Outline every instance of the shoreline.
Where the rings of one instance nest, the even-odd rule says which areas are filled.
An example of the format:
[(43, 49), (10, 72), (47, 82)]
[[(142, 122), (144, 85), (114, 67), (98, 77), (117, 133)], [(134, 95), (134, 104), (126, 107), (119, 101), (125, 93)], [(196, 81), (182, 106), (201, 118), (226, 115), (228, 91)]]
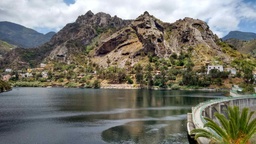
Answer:
[[(74, 87), (58, 86), (36, 86), (34, 87), (45, 88), (74, 88), (91, 89), (114, 89), (135, 90), (144, 90), (173, 90), (190, 91), (201, 91), (218, 92), (216, 91), (225, 92), (229, 92), (229, 89), (222, 89), (206, 88), (194, 88), (196, 89), (190, 88), (181, 87), (178, 89), (167, 88), (151, 87), (153, 88), (142, 87), (134, 86), (134, 84), (106, 84), (108, 85), (104, 85), (99, 88), (95, 88), (79, 87)], [(12, 88), (26, 87), (30, 87), (28, 86), (16, 86)], [(3, 91), (6, 92), (10, 91), (13, 89), (11, 89), (7, 91)]]

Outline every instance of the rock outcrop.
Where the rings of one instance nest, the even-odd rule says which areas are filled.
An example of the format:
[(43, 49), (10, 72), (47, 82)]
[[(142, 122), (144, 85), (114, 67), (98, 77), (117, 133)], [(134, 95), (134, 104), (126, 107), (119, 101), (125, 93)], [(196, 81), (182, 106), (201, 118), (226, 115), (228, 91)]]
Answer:
[[(179, 54), (183, 51), (187, 52), (189, 48), (194, 47), (201, 45), (208, 49), (212, 49), (216, 54), (220, 52), (221, 48), (216, 44), (219, 40), (217, 36), (210, 30), (208, 25), (204, 22), (198, 19), (186, 18), (179, 20), (172, 24), (163, 22), (151, 15), (147, 12), (145, 12), (133, 21), (126, 27), (116, 32), (110, 36), (100, 41), (101, 45), (95, 48), (96, 50), (94, 56), (98, 57), (98, 59), (94, 61), (101, 64), (100, 65), (106, 66), (107, 64), (103, 59), (107, 58), (111, 61), (122, 67), (124, 62), (120, 61), (128, 61), (130, 57), (131, 60), (136, 63), (136, 57), (142, 55), (155, 55), (159, 57), (168, 57), (174, 53)], [(199, 56), (197, 53), (195, 56)], [(207, 60), (209, 59), (205, 59), (201, 61)]]
[(217, 43), (219, 39), (209, 28), (209, 26), (204, 22), (198, 19), (186, 18), (177, 21), (173, 23), (167, 23), (163, 22), (146, 12), (134, 20), (122, 20), (116, 16), (112, 17), (108, 14), (102, 13), (93, 14), (90, 10), (84, 15), (79, 16), (75, 22), (68, 24), (56, 34), (53, 37), (48, 43), (34, 50), (29, 51), (30, 55), (24, 54), (28, 52), (24, 52), (21, 57), (17, 56), (18, 61), (29, 62), (31, 66), (31, 59), (34, 63), (34, 65), (43, 61), (59, 61), (67, 63), (75, 61), (77, 57), (89, 58), (91, 61), (104, 67), (111, 65), (116, 65), (123, 68), (126, 65), (132, 65), (150, 56), (157, 56), (162, 58), (166, 58), (175, 53), (178, 55), (183, 52), (192, 51), (192, 55), (196, 62), (205, 62), (213, 59), (212, 57), (217, 55), (219, 60), (220, 59), (227, 61), (231, 59), (223, 53), (221, 48)]
[[(186, 17), (182, 20), (179, 20), (172, 24), (171, 23), (171, 28), (170, 33), (171, 31), (171, 37), (169, 40), (173, 42), (173, 41), (178, 43), (171, 44), (179, 47), (190, 46), (194, 46), (199, 44), (203, 44), (214, 49), (219, 49), (219, 48), (216, 43), (218, 41), (218, 37), (215, 35), (213, 33), (209, 28), (209, 26), (204, 22), (200, 20)], [(177, 49), (177, 48), (178, 47), (174, 48)]]
[(83, 50), (84, 52), (86, 46), (90, 44), (94, 38), (98, 36), (105, 31), (112, 29), (118, 30), (128, 25), (131, 22), (128, 20), (123, 20), (119, 18), (116, 16), (112, 17), (108, 14), (102, 13), (102, 12), (95, 14), (94, 14), (90, 11), (89, 11), (84, 15), (79, 16), (75, 22), (73, 23), (68, 24), (54, 36), (50, 43), (54, 44), (54, 47), (48, 58), (51, 60), (55, 59), (59, 59), (59, 61), (61, 57), (63, 61), (65, 61), (70, 60), (73, 55), (74, 54), (83, 53)]

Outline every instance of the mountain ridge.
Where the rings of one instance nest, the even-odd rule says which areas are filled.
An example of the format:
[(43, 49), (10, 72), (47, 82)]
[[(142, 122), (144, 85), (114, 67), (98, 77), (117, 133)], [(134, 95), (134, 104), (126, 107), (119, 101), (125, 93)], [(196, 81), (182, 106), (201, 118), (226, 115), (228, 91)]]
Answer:
[(230, 31), (227, 35), (222, 38), (224, 40), (232, 39), (245, 40), (252, 40), (256, 39), (256, 33), (250, 32), (235, 31)]
[(255, 57), (256, 57), (256, 33), (248, 32), (235, 31), (231, 32), (223, 38), (226, 43), (227, 43), (233, 48), (244, 54), (249, 54)]
[(56, 32), (48, 32), (47, 34), (43, 34), (36, 31), (30, 28), (28, 28), (19, 24), (14, 23), (6, 21), (1, 21), (0, 24), (0, 39), (14, 45), (17, 45), (18, 47), (29, 48), (37, 47), (49, 41), (51, 38), (55, 33)]

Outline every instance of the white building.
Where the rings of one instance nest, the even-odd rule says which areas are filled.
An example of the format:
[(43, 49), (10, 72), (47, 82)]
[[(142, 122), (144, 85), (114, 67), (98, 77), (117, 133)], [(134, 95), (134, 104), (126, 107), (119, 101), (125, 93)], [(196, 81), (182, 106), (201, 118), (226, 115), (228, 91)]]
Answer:
[(222, 65), (218, 65), (212, 66), (214, 65), (210, 66), (210, 64), (207, 69), (207, 74), (209, 74), (209, 73), (212, 69), (216, 69), (220, 71), (220, 72), (224, 72), (222, 71), (224, 70)]
[(5, 69), (5, 72), (12, 72), (12, 69)]
[(43, 78), (48, 78), (48, 72), (46, 71), (44, 71), (41, 73)]
[(42, 63), (40, 63), (40, 67), (42, 68), (46, 67), (46, 64)]
[(27, 73), (29, 72), (21, 74), (21, 77), (24, 78), (28, 77), (32, 77), (34, 75), (31, 73)]

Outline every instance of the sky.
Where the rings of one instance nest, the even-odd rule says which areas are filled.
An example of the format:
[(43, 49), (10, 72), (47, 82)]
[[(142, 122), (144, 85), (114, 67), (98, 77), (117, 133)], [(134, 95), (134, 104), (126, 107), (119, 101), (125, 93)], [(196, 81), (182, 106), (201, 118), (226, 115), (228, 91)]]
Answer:
[(221, 38), (226, 35), (229, 31), (240, 30), (238, 31), (252, 32), (256, 33), (256, 0), (0, 0), (0, 21), (8, 21), (23, 25), (23, 26), (37, 30), (38, 32), (45, 33), (52, 31), (58, 32), (62, 28), (68, 23), (74, 22), (78, 16), (83, 15), (90, 10), (95, 14), (99, 12), (104, 12), (109, 14), (112, 16), (117, 16), (123, 19), (135, 19), (146, 11), (165, 22), (172, 23), (179, 19), (183, 19), (185, 17), (189, 17), (205, 21), (209, 25), (211, 30)]

